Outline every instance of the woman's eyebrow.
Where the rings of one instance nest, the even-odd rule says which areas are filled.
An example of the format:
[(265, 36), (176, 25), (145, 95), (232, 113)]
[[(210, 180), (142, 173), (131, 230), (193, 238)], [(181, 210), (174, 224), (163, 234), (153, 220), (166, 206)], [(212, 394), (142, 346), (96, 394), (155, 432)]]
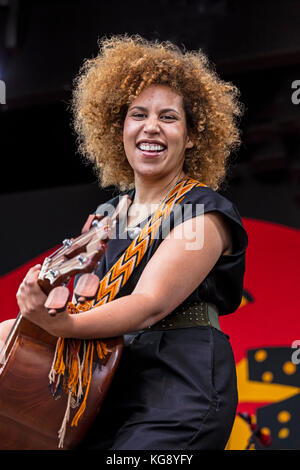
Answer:
[[(175, 109), (171, 108), (165, 108), (160, 110), (160, 113), (170, 112), (174, 112), (179, 115), (181, 114)], [(134, 109), (137, 109), (142, 111), (146, 111), (149, 110), (145, 107), (139, 106), (133, 106), (129, 108), (130, 111)]]
[(174, 112), (179, 115), (180, 115), (180, 112), (175, 109), (171, 108), (165, 108), (160, 111), (161, 112), (163, 113), (168, 112)]
[(134, 110), (132, 109), (137, 109), (143, 111), (147, 111), (147, 108), (140, 106), (133, 106), (129, 108), (129, 111)]

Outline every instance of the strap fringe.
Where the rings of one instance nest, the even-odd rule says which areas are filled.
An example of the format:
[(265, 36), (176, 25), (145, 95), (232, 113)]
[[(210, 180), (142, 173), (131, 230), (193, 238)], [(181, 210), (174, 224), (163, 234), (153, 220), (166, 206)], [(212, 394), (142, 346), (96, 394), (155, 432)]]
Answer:
[[(77, 426), (79, 421), (85, 410), (91, 383), (95, 350), (100, 364), (108, 353), (107, 345), (99, 340), (78, 340), (58, 338), (54, 357), (49, 375), (49, 381), (52, 386), (52, 393), (56, 398), (58, 394), (58, 390), (64, 390), (68, 397), (66, 409), (61, 426), (58, 432), (59, 442), (58, 447), (63, 448), (67, 425), (70, 419), (70, 412), (71, 408), (79, 408), (72, 420), (71, 427)], [(70, 310), (74, 313), (74, 306), (72, 303)]]

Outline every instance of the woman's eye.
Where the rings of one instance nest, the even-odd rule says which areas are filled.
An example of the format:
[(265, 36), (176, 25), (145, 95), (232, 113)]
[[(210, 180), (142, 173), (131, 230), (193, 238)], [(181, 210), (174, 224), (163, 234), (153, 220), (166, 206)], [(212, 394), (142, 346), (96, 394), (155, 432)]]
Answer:
[(136, 113), (132, 114), (132, 117), (140, 119), (142, 119), (146, 116), (145, 115), (144, 113)]
[(176, 117), (172, 115), (165, 115), (161, 116), (161, 119), (169, 121), (172, 120), (176, 120)]

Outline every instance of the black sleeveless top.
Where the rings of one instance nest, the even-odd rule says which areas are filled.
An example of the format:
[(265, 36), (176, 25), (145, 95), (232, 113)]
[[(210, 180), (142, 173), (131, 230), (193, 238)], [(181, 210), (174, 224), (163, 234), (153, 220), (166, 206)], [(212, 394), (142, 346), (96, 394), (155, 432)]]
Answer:
[[(228, 255), (221, 255), (214, 267), (193, 293), (185, 300), (184, 304), (202, 300), (216, 305), (221, 316), (234, 312), (239, 306), (242, 298), (245, 267), (245, 254), (248, 243), (248, 237), (235, 204), (217, 192), (208, 187), (202, 187), (195, 187), (188, 192), (180, 203), (174, 208), (169, 217), (161, 226), (159, 232), (140, 263), (135, 269), (127, 282), (121, 289), (116, 298), (131, 294), (135, 287), (148, 261), (154, 254), (165, 237), (167, 232), (183, 221), (204, 213), (215, 211), (221, 213), (229, 224), (231, 230), (233, 245), (232, 253)], [(106, 252), (99, 265), (97, 273), (101, 279), (127, 248), (133, 240), (127, 235), (120, 236), (116, 229), (116, 236), (109, 241)], [(119, 195), (97, 208), (96, 213), (110, 216), (119, 201)], [(135, 189), (121, 195), (128, 194), (133, 201)], [(147, 222), (150, 217), (139, 224), (142, 228)]]

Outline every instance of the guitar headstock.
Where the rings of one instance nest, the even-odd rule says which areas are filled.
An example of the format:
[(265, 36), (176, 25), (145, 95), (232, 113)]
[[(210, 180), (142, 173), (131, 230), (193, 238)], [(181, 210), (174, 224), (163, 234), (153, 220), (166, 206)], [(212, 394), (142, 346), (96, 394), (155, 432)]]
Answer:
[[(95, 271), (107, 247), (107, 244), (115, 228), (116, 221), (122, 210), (127, 209), (131, 201), (127, 196), (121, 200), (112, 217), (105, 217), (95, 214), (89, 216), (83, 228), (81, 235), (74, 239), (68, 239), (64, 240), (61, 247), (49, 257), (45, 258), (38, 278), (38, 282), (41, 288), (48, 296), (45, 306), (49, 311), (53, 315), (60, 311), (65, 309), (69, 299), (68, 290), (66, 286), (71, 278), (78, 274), (91, 273)], [(96, 294), (98, 286), (95, 280), (95, 273), (84, 277), (75, 293), (80, 302)]]
[(64, 240), (62, 247), (55, 253), (45, 259), (41, 269), (38, 281), (42, 289), (47, 293), (55, 287), (67, 283), (69, 279), (77, 274), (91, 272), (96, 268), (98, 263), (103, 255), (113, 227), (112, 220), (107, 217), (92, 227), (88, 232), (84, 233), (75, 239), (68, 239)]

